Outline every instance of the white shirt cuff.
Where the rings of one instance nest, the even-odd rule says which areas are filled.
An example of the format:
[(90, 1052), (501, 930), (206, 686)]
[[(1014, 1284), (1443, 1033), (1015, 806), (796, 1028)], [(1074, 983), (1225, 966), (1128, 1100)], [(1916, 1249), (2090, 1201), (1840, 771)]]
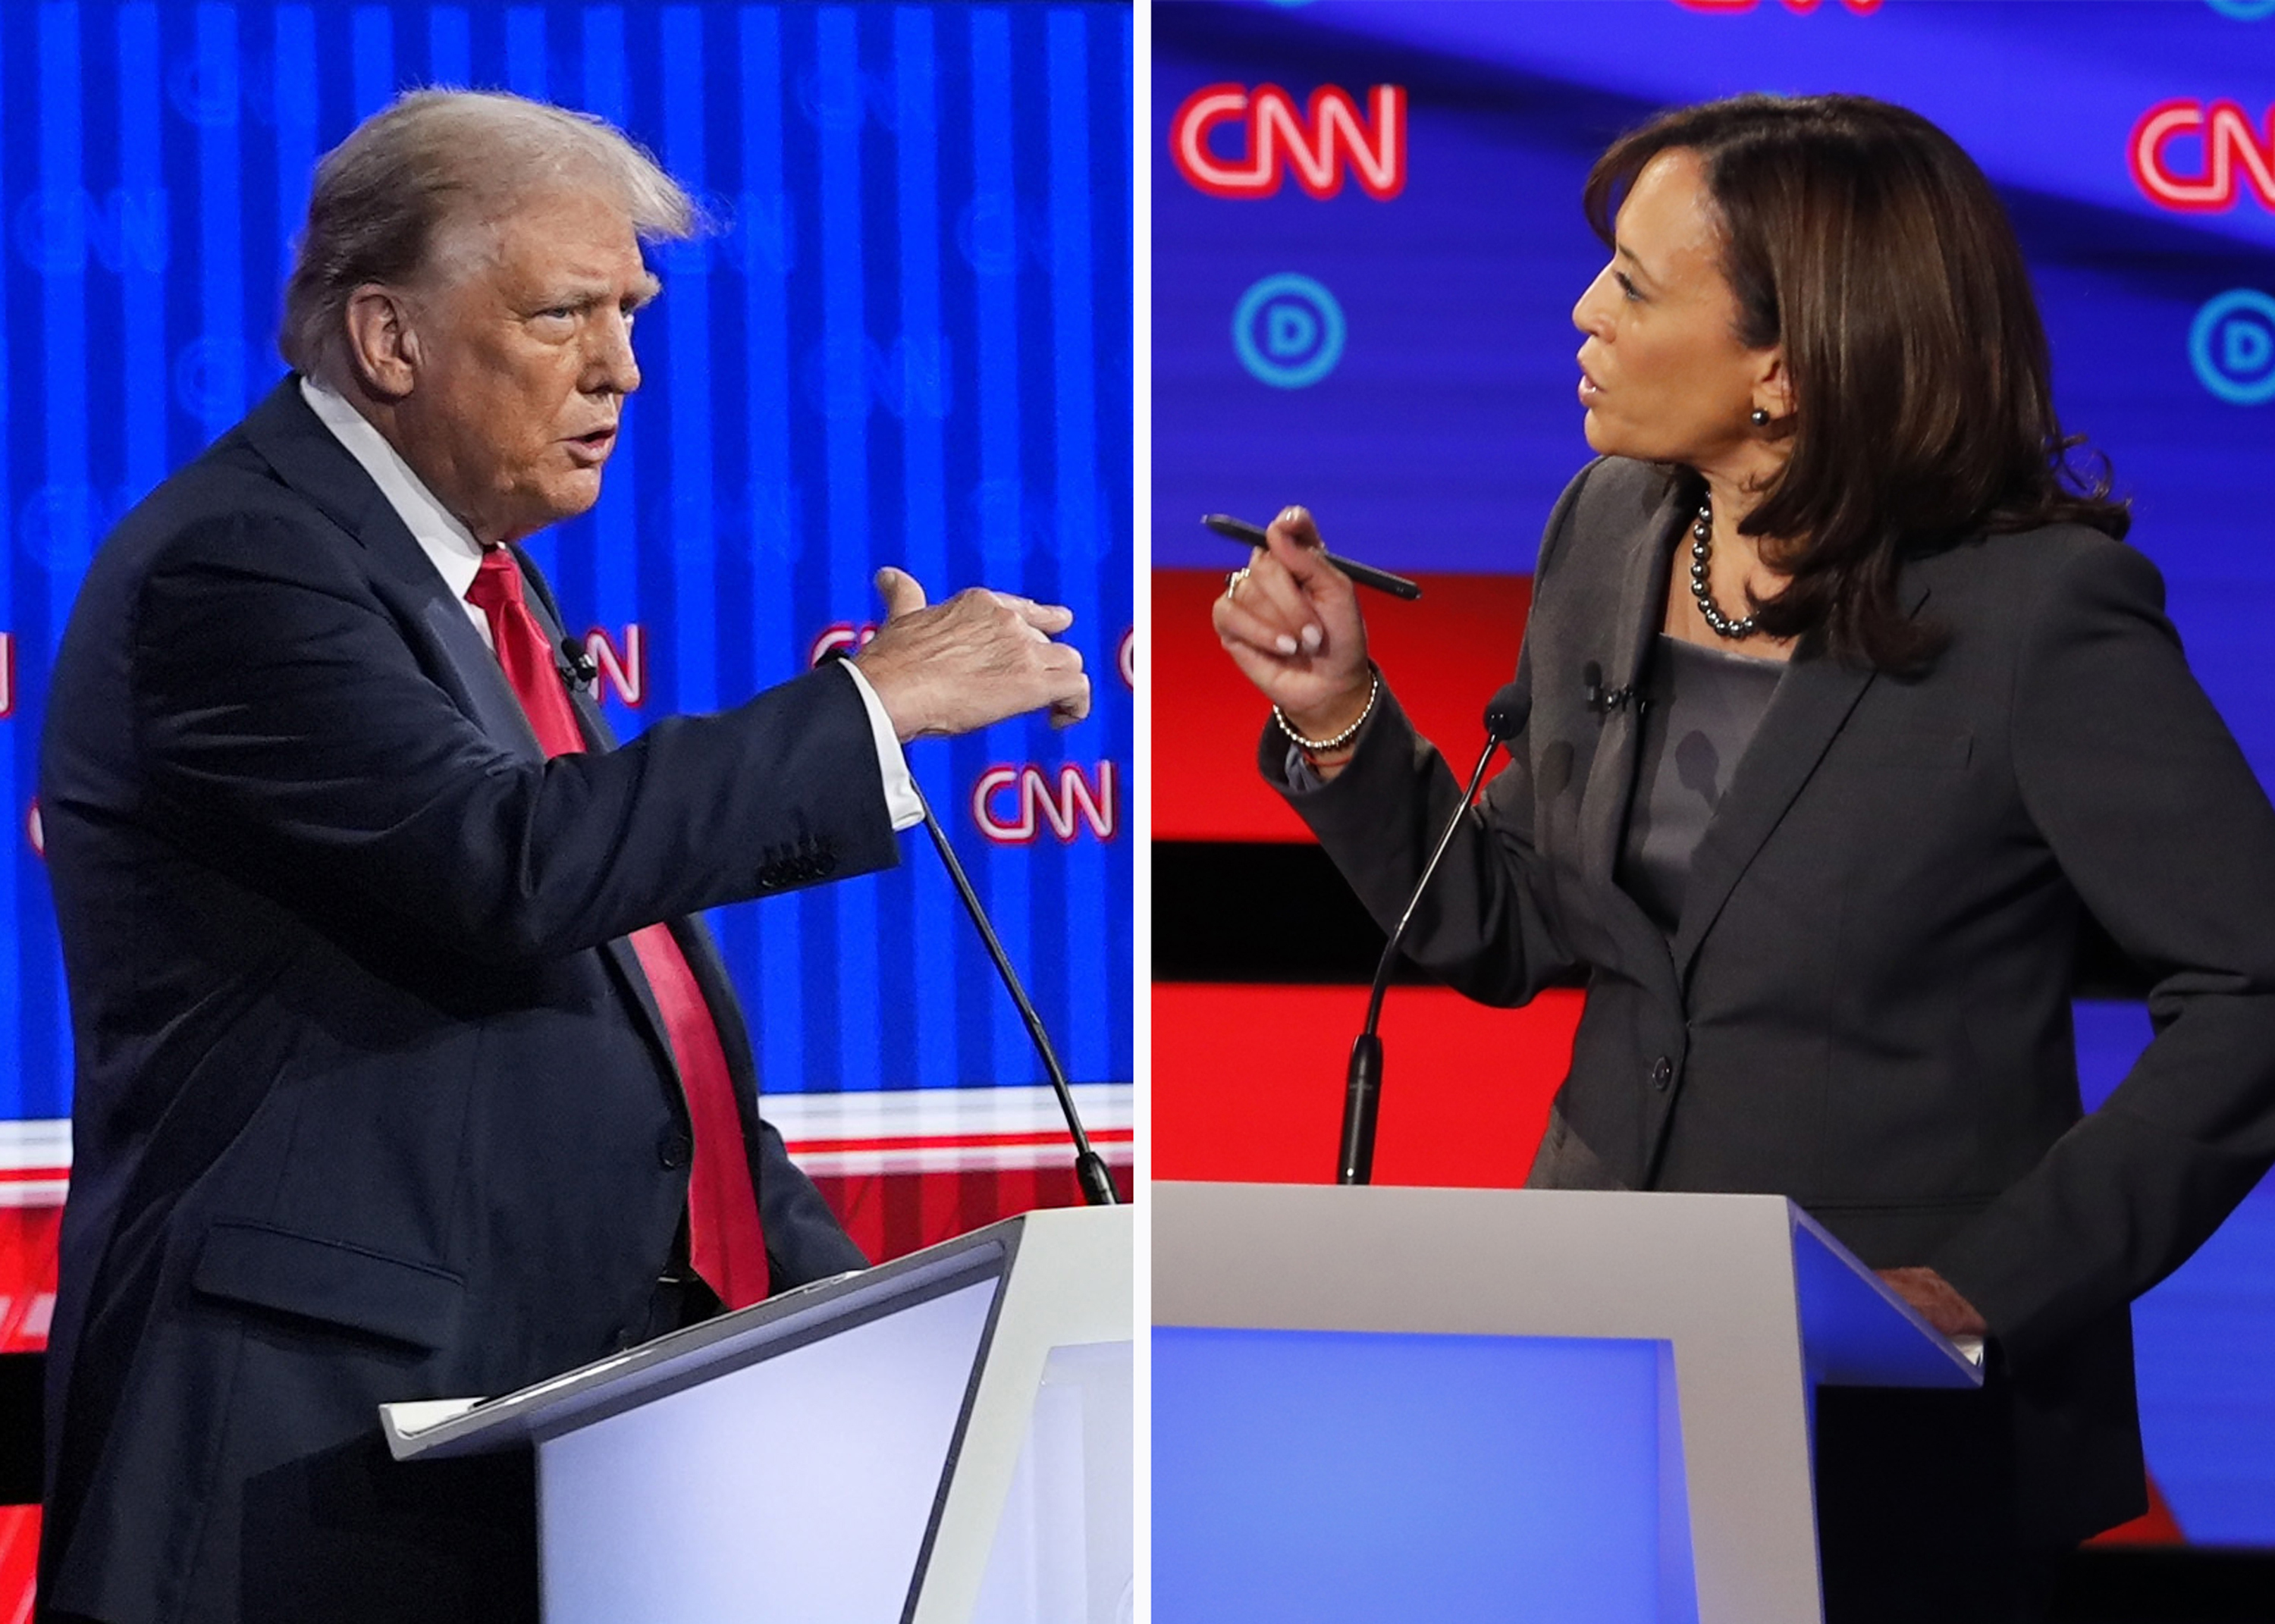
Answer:
[(865, 676), (850, 660), (838, 661), (855, 684), (869, 717), (884, 789), (886, 807), (894, 830), (898, 833), (924, 821), (924, 808), (889, 716)]

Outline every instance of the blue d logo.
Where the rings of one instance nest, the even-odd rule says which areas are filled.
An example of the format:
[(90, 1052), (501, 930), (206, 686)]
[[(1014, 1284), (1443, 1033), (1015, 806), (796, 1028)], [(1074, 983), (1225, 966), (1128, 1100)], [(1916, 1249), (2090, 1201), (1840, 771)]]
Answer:
[(1232, 323), (1233, 344), (1243, 365), (1252, 376), (1274, 388), (1297, 389), (1314, 384), (1332, 371), (1342, 353), (1346, 329), (1342, 308), (1326, 288), (1313, 279), (1292, 272), (1266, 276), (1248, 289), (1237, 304)]
[(2253, 289), (2238, 289), (2218, 295), (2201, 308), (2191, 326), (2188, 342), (2189, 359), (2199, 379), (2213, 395), (2233, 404), (2257, 404), (2275, 398), (2275, 298)]

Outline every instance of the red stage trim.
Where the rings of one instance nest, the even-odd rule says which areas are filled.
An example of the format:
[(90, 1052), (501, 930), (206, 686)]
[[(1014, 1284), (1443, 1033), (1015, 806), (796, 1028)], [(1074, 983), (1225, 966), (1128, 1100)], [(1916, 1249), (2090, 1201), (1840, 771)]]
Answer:
[[(1009, 1146), (1052, 1148), (1070, 1144), (1066, 1129), (1062, 1128), (1029, 1132), (978, 1133), (941, 1136), (907, 1135), (868, 1138), (803, 1139), (789, 1145), (793, 1159), (828, 1153), (878, 1152), (921, 1148), (969, 1149)], [(1086, 1130), (1087, 1136), (1095, 1146), (1128, 1145), (1134, 1144), (1134, 1129)]]
[(2150, 1508), (2142, 1516), (2105, 1532), (2087, 1543), (2095, 1546), (2128, 1545), (2177, 1545), (2188, 1543), (2184, 1533), (2151, 1475), (2147, 1484)]
[(33, 1506), (0, 1506), (0, 1624), (28, 1624), (34, 1604), (41, 1509)]
[[(1080, 1205), (1084, 1199), (1067, 1150), (1062, 1166), (974, 1172), (818, 1176), (812, 1181), (863, 1252), (878, 1263), (899, 1257), (1008, 1216), (1040, 1208)], [(1108, 1167), (1118, 1196), (1125, 1204), (1131, 1199), (1131, 1170), (1126, 1166)]]

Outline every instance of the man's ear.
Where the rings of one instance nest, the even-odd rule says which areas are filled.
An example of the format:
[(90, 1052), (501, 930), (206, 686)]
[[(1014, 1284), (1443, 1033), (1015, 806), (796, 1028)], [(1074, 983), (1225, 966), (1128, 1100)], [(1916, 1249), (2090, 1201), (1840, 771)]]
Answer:
[(352, 291), (344, 311), (348, 362), (358, 381), (374, 396), (391, 403), (410, 396), (415, 386), (421, 345), (412, 324), (410, 309), (400, 291), (380, 283), (366, 283)]

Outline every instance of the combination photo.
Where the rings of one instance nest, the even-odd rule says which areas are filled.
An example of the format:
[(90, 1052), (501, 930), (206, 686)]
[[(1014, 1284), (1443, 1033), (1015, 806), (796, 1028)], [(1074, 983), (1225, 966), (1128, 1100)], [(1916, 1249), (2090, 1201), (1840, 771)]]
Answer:
[(2275, 0), (22, 0), (0, 36), (0, 1624), (2226, 1624), (2275, 1615)]

